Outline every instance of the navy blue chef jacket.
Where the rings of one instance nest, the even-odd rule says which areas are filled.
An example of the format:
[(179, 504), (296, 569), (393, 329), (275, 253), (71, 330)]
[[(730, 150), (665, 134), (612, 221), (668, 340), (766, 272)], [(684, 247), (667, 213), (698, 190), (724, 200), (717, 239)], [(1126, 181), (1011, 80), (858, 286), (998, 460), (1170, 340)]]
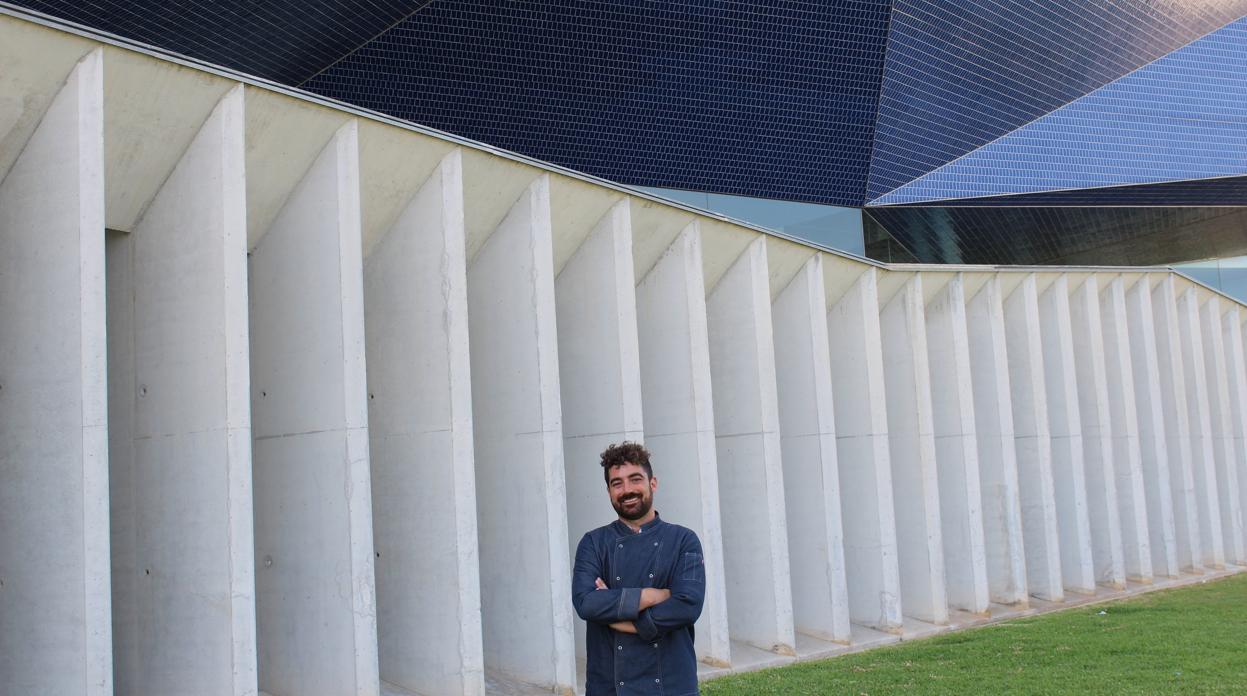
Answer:
[[(706, 585), (702, 549), (695, 532), (656, 518), (635, 532), (619, 520), (585, 534), (577, 548), (572, 583), (573, 602), (578, 615), (587, 622), (587, 665), (586, 696), (623, 696), (659, 694), (667, 696), (690, 696), (698, 694), (693, 624), (701, 613)], [(664, 588), (672, 592), (669, 599), (641, 612), (638, 608), (643, 587)], [(637, 634), (618, 633), (609, 628), (610, 622), (634, 621)], [(595, 590), (595, 579), (601, 577), (609, 589)]]

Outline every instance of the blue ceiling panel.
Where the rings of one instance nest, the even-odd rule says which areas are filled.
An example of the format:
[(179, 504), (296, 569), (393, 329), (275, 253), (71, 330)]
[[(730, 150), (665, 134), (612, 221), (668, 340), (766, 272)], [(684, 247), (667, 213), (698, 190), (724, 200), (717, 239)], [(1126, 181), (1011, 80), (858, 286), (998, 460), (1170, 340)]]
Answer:
[(867, 199), (873, 200), (1247, 14), (1247, 0), (1219, 0), (1196, 2), (1148, 0), (896, 0), (893, 11)]
[(863, 201), (888, 15), (888, 0), (748, 0), (455, 0), (431, 4), (303, 85), (305, 89), (624, 183), (859, 206)]
[(433, 0), (214, 0), (206, 3), (189, 0), (18, 0), (17, 4), (36, 11), (158, 47), (176, 53), (289, 85), (298, 84)]
[(875, 204), (910, 203), (1070, 189), (1094, 188), (1247, 174), (1247, 19), (1238, 20), (871, 202)]

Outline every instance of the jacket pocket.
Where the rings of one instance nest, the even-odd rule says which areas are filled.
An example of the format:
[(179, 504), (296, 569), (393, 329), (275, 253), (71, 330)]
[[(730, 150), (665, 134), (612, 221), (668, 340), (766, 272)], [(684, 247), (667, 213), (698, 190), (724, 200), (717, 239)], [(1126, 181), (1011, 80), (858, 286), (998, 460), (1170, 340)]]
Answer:
[(681, 561), (679, 576), (681, 580), (687, 580), (705, 583), (704, 559), (702, 553), (690, 552), (685, 552)]

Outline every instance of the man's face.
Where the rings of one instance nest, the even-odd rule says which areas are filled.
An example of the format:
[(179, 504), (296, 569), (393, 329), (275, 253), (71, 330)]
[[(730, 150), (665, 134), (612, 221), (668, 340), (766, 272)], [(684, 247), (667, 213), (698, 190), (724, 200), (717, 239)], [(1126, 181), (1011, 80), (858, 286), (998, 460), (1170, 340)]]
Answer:
[(631, 521), (643, 518), (652, 508), (654, 492), (657, 486), (657, 478), (649, 476), (641, 466), (629, 463), (610, 468), (607, 485), (612, 505), (620, 518)]

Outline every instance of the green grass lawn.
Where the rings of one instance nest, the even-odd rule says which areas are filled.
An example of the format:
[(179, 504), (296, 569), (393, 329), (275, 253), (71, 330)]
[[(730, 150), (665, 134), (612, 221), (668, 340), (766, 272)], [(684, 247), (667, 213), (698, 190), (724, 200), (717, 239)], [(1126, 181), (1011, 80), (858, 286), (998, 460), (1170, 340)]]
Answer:
[(1247, 574), (1197, 585), (996, 624), (841, 657), (711, 680), (702, 685), (703, 696), (849, 694), (853, 695), (910, 694), (1247, 694)]

